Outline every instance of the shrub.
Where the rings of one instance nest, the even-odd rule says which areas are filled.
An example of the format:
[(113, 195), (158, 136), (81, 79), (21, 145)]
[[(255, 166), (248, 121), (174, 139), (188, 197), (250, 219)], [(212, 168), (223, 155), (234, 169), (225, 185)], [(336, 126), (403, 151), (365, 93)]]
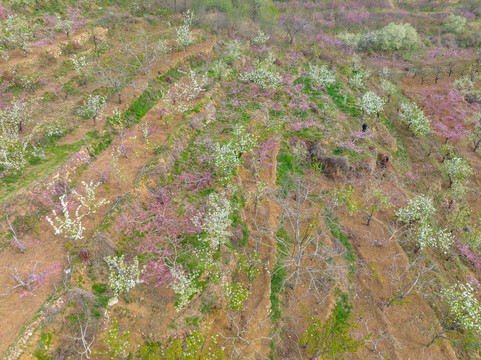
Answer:
[(414, 27), (410, 23), (403, 24), (399, 24), (390, 23), (380, 30), (376, 31), (372, 31), (364, 34), (355, 34), (345, 33), (338, 35), (338, 38), (343, 41), (349, 46), (363, 50), (391, 51), (400, 50), (412, 50), (418, 47), (420, 43), (418, 35)]
[(452, 15), (450, 15), (444, 19), (443, 24), (444, 27), (447, 32), (457, 33), (461, 33), (464, 30), (467, 19), (464, 17), (451, 14)]

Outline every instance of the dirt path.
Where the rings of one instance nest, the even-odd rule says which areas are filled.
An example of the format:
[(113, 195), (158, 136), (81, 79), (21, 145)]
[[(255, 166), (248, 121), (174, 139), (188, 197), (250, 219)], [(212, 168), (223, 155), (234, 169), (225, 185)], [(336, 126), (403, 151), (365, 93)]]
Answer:
[[(70, 40), (66, 39), (65, 34), (56, 34), (49, 45), (42, 47), (38, 46), (33, 48), (32, 52), (26, 56), (19, 50), (12, 50), (8, 52), (9, 58), (7, 61), (0, 59), (0, 73), (7, 72), (16, 67), (24, 65), (33, 65), (42, 54), (48, 53), (55, 58), (59, 58), (62, 52), (62, 48), (64, 45), (73, 44), (80, 47), (86, 43), (90, 37), (90, 34), (84, 30), (72, 36)], [(104, 38), (108, 30), (101, 27), (96, 27), (93, 31), (94, 35), (100, 38)]]

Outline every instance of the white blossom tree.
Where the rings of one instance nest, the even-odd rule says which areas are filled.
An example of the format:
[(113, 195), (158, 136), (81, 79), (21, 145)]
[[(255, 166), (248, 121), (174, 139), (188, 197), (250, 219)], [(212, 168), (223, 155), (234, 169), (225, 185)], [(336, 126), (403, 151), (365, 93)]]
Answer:
[(78, 240), (82, 240), (84, 237), (83, 232), (85, 228), (82, 224), (82, 219), (87, 214), (81, 214), (80, 211), (83, 205), (78, 205), (74, 214), (70, 214), (70, 205), (66, 193), (60, 197), (61, 209), (64, 218), (59, 217), (56, 210), (52, 210), (53, 217), (47, 216), (46, 218), (47, 220), (55, 230), (55, 234), (64, 234), (64, 237), (74, 242), (74, 245)]
[(189, 9), (184, 15), (184, 21), (182, 25), (176, 29), (177, 38), (177, 42), (180, 47), (184, 48), (189, 45), (193, 43), (193, 35), (191, 29), (191, 27), (195, 20), (195, 13)]
[(87, 212), (94, 214), (101, 206), (109, 203), (109, 201), (105, 199), (98, 201), (96, 199), (95, 190), (100, 184), (100, 182), (96, 182), (95, 185), (93, 179), (88, 184), (82, 180), (83, 189), (81, 191), (73, 190), (72, 193), (75, 194), (81, 205), (89, 211)]
[(359, 99), (358, 104), (360, 107), (363, 114), (366, 113), (371, 116), (375, 114), (378, 118), (382, 111), (385, 103), (384, 99), (371, 91), (368, 91)]
[(333, 85), (337, 82), (336, 77), (334, 72), (330, 70), (326, 65), (319, 66), (309, 63), (309, 75), (312, 80), (319, 86), (326, 86)]
[(470, 283), (457, 283), (456, 285), (441, 289), (441, 295), (447, 303), (451, 314), (459, 325), (464, 329), (481, 334), (481, 306), (475, 295), (475, 291)]
[(425, 116), (422, 110), (418, 108), (417, 104), (410, 102), (403, 102), (400, 106), (402, 112), (400, 116), (402, 120), (406, 122), (409, 126), (413, 132), (415, 136), (420, 137), (425, 137), (431, 134), (432, 132), (430, 125), (431, 125), (431, 121)]
[(201, 290), (195, 282), (195, 280), (197, 273), (195, 272), (188, 274), (177, 266), (174, 266), (171, 270), (171, 275), (173, 279), (170, 286), (175, 292), (178, 297), (175, 306), (176, 310), (179, 311), (185, 307), (193, 296)]
[(127, 265), (124, 260), (124, 255), (114, 257), (108, 256), (107, 255), (104, 259), (108, 265), (110, 271), (109, 280), (109, 285), (117, 296), (121, 294), (128, 294), (130, 290), (138, 284), (143, 282), (140, 278), (141, 273), (141, 269), (139, 267), (139, 261), (137, 257), (135, 257), (131, 265)]
[(209, 242), (211, 249), (220, 249), (221, 245), (225, 243), (231, 234), (230, 229), (232, 222), (230, 216), (234, 208), (228, 198), (224, 194), (212, 193), (208, 196), (207, 206), (207, 210), (203, 220), (202, 221), (202, 229), (206, 232), (207, 236), (205, 240)]
[(32, 114), (32, 105), (33, 101), (24, 99), (19, 99), (14, 97), (10, 103), (4, 107), (0, 107), (0, 165), (10, 170), (14, 170), (19, 171), (27, 165), (28, 161), (28, 157), (37, 153), (37, 148), (32, 141), (34, 136), (40, 129), (41, 125), (37, 123), (28, 134), (20, 134), (23, 130), (23, 125), (29, 122), (33, 119)]
[(451, 245), (454, 241), (454, 237), (449, 231), (442, 229), (438, 229), (437, 225), (434, 220), (434, 215), (436, 211), (432, 200), (423, 195), (419, 195), (414, 198), (409, 200), (407, 207), (398, 209), (396, 215), (400, 222), (414, 225), (412, 228), (412, 232), (420, 248), (422, 249), (427, 246), (430, 246), (438, 248), (445, 252), (450, 249)]
[(18, 98), (14, 96), (7, 106), (3, 107), (0, 107), (0, 122), (15, 126), (20, 134), (23, 130), (23, 126), (28, 123), (32, 121), (32, 110), (35, 100), (33, 99), (28, 99), (24, 97)]
[(240, 76), (240, 80), (246, 82), (252, 82), (260, 86), (264, 89), (276, 89), (280, 86), (282, 79), (281, 75), (279, 73), (275, 64), (275, 59), (271, 52), (268, 57), (262, 60), (255, 59), (253, 63), (254, 69), (246, 72)]
[(227, 184), (231, 180), (233, 172), (237, 166), (242, 163), (241, 156), (243, 153), (251, 151), (257, 145), (257, 139), (254, 135), (248, 134), (243, 126), (236, 126), (233, 131), (233, 136), (226, 144), (222, 145), (218, 143), (214, 143), (214, 157), (215, 165), (223, 183)]
[(90, 94), (88, 98), (79, 110), (79, 114), (82, 116), (92, 118), (94, 125), (96, 124), (97, 119), (101, 121), (102, 115), (102, 111), (106, 103), (106, 97), (99, 95), (94, 95)]
[(258, 46), (266, 44), (267, 42), (270, 38), (270, 36), (261, 31), (259, 31), (257, 35), (253, 39), (253, 43)]
[(398, 90), (398, 87), (391, 81), (384, 77), (382, 77), (381, 80), (381, 87), (383, 91), (383, 93), (387, 98), (387, 102), (389, 102), (394, 94), (396, 94)]
[[(86, 229), (82, 224), (82, 219), (91, 213), (95, 213), (100, 206), (109, 203), (105, 200), (96, 201), (95, 190), (98, 185), (93, 185), (93, 183), (88, 184), (82, 182), (84, 189), (80, 190), (73, 190), (72, 192), (76, 197), (76, 201), (64, 194), (60, 196), (60, 210), (63, 216), (64, 217), (60, 217), (56, 209), (52, 210), (52, 215), (46, 217), (47, 221), (51, 224), (54, 229), (56, 234), (63, 234), (65, 238), (72, 240), (75, 245), (78, 240), (84, 239), (83, 231)], [(78, 204), (74, 214), (70, 214), (70, 209), (76, 205)], [(83, 207), (86, 211), (81, 211)]]
[(5, 19), (0, 20), (0, 55), (6, 59), (8, 59), (7, 50), (20, 49), (26, 56), (31, 50), (30, 43), (34, 38), (34, 33), (36, 26), (33, 24), (29, 23), (26, 17), (16, 14), (10, 14)]
[(71, 59), (73, 65), (76, 72), (79, 74), (82, 84), (86, 84), (86, 82), (88, 78), (93, 72), (93, 65), (90, 61), (86, 55), (74, 55)]
[(474, 174), (473, 168), (471, 167), (466, 159), (456, 156), (452, 156), (451, 158), (447, 159), (442, 163), (441, 168), (441, 172), (448, 178), (449, 182), (449, 186), (452, 187), (457, 184), (461, 184), (470, 176)]

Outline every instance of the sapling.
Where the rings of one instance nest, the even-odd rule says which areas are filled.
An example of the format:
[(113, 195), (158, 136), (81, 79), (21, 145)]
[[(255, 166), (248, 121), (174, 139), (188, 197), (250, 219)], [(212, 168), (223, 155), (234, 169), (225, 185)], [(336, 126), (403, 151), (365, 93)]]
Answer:
[(310, 359), (315, 359), (319, 358), (328, 359), (336, 359), (348, 353), (354, 353), (364, 346), (366, 338), (357, 340), (350, 334), (359, 327), (353, 321), (352, 307), (349, 303), (346, 295), (342, 294), (341, 298), (334, 308), (330, 316), (325, 320), (306, 311), (306, 318), (308, 326), (302, 337), (300, 342), (310, 355)]
[[(187, 335), (183, 342), (177, 338), (178, 339), (169, 339), (169, 341), (163, 344), (159, 353), (154, 353), (155, 359), (174, 360), (182, 359), (185, 360), (226, 360), (225, 349), (226, 348), (218, 346), (218, 335), (210, 336), (210, 329), (208, 328), (204, 330), (196, 330)], [(147, 359), (151, 359), (152, 353), (149, 348), (143, 358)]]
[(338, 205), (343, 204), (346, 208), (351, 217), (355, 212), (361, 208), (361, 204), (353, 198), (354, 194), (354, 189), (351, 184), (347, 186), (343, 185), (339, 188), (333, 191), (333, 201)]
[(235, 311), (245, 310), (243, 304), (248, 297), (250, 293), (249, 289), (245, 289), (243, 283), (239, 282), (235, 283), (227, 282), (223, 282), (222, 287), (224, 292), (224, 296), (227, 301), (227, 309)]
[(249, 283), (249, 293), (252, 289), (252, 284), (259, 274), (260, 270), (259, 269), (261, 265), (262, 261), (260, 254), (255, 250), (249, 255), (244, 249), (244, 253), (236, 253), (234, 254), (238, 262), (238, 268), (237, 266), (238, 271), (244, 272), (247, 276)]
[(366, 213), (367, 219), (367, 226), (369, 226), (375, 212), (380, 210), (387, 209), (393, 206), (391, 197), (384, 192), (380, 183), (371, 182), (368, 186), (363, 192), (362, 205), (361, 209)]

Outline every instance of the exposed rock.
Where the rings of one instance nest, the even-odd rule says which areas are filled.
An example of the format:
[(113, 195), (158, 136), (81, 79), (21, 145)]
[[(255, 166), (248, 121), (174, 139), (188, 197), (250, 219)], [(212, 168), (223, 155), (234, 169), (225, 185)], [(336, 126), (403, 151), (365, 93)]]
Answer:
[(196, 113), (192, 118), (189, 123), (190, 127), (195, 130), (201, 130), (204, 126), (203, 119), (204, 121), (205, 115), (204, 113)]
[(213, 101), (209, 101), (206, 106), (205, 109), (205, 115), (206, 123), (208, 124), (216, 120), (216, 109), (215, 105)]
[(315, 159), (324, 167), (325, 173), (329, 176), (334, 177), (338, 177), (343, 175), (352, 170), (352, 166), (347, 158), (342, 156), (329, 156), (325, 155)]

